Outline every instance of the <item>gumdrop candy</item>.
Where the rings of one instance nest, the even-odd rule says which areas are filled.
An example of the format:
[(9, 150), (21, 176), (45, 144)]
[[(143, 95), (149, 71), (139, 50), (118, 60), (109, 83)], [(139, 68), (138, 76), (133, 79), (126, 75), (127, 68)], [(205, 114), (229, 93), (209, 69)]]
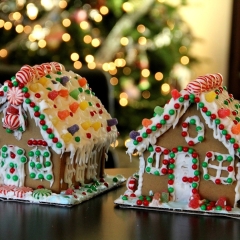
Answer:
[(205, 98), (207, 102), (213, 102), (215, 99), (217, 95), (214, 91), (210, 91), (212, 92), (205, 93)]
[(89, 105), (87, 101), (82, 101), (84, 102), (81, 102), (80, 101), (79, 106), (81, 110), (85, 110)]
[(200, 205), (200, 198), (199, 194), (193, 194), (190, 199), (189, 203), (189, 207), (195, 209), (197, 209)]
[(77, 89), (75, 89), (69, 93), (70, 96), (76, 100), (78, 100), (79, 90)]
[(48, 79), (45, 77), (43, 77), (39, 79), (38, 82), (39, 83), (43, 86), (46, 86), (48, 82)]
[(85, 86), (87, 84), (87, 80), (84, 78), (80, 78), (82, 79), (78, 79), (78, 82), (81, 87)]
[(76, 124), (75, 124), (73, 125), (72, 126), (67, 128), (68, 132), (72, 134), (70, 135), (75, 135), (73, 134), (79, 130), (79, 126)]
[(63, 97), (67, 97), (69, 94), (68, 90), (66, 89), (62, 89), (58, 91), (59, 96)]
[(64, 76), (60, 78), (60, 82), (63, 86), (67, 86), (66, 85), (69, 80), (70, 79), (66, 76)]
[(57, 117), (53, 117), (51, 120), (53, 125), (56, 126), (58, 124), (59, 120), (59, 118)]
[(74, 113), (78, 110), (79, 106), (80, 105), (76, 102), (74, 102), (69, 105), (70, 110)]
[(224, 118), (230, 115), (231, 112), (230, 109), (226, 108), (223, 108), (219, 109), (217, 113), (218, 113), (219, 118)]
[(159, 106), (157, 106), (154, 108), (154, 112), (160, 116), (163, 114), (164, 110), (165, 109)]
[(162, 192), (161, 194), (161, 198), (160, 198), (162, 203), (168, 203), (169, 201), (169, 193), (167, 192)]
[(111, 118), (113, 119), (108, 119), (107, 122), (108, 126), (113, 126), (118, 124), (118, 120), (115, 118)]
[(86, 130), (91, 126), (91, 122), (90, 121), (86, 121), (81, 124), (81, 125), (84, 130)]
[(8, 106), (10, 107), (7, 107), (6, 112), (7, 114), (18, 115), (19, 114), (19, 110), (16, 108), (12, 106)]
[(66, 143), (69, 143), (72, 139), (72, 134), (68, 132), (69, 133), (62, 134), (61, 136), (62, 140)]
[(74, 190), (72, 188), (68, 188), (65, 192), (66, 195), (73, 195), (74, 194)]
[(48, 93), (48, 98), (51, 98), (49, 99), (54, 100), (58, 95), (59, 94), (58, 91), (54, 90)]
[(231, 131), (233, 134), (240, 134), (240, 123), (236, 123), (238, 124), (232, 126)]
[(32, 83), (29, 87), (29, 88), (31, 91), (36, 93), (37, 92), (40, 90), (40, 87), (38, 83)]
[(96, 122), (92, 124), (91, 127), (93, 127), (96, 132), (101, 126), (101, 122)]
[(152, 120), (144, 118), (142, 121), (142, 125), (145, 127), (147, 127), (152, 124)]
[(226, 201), (227, 203), (226, 197), (220, 197), (217, 201), (215, 205), (217, 206), (221, 206), (223, 209), (226, 205)]
[(171, 92), (171, 94), (174, 100), (178, 99), (181, 95), (179, 91), (177, 89), (173, 89)]
[(131, 139), (136, 140), (137, 137), (140, 136), (140, 133), (136, 131), (132, 130), (134, 131), (131, 131), (129, 135)]
[(63, 111), (58, 111), (58, 116), (61, 120), (65, 120), (70, 114), (68, 110), (61, 110)]
[(137, 180), (135, 178), (131, 177), (129, 177), (127, 185), (127, 188), (133, 191), (135, 191), (137, 188)]

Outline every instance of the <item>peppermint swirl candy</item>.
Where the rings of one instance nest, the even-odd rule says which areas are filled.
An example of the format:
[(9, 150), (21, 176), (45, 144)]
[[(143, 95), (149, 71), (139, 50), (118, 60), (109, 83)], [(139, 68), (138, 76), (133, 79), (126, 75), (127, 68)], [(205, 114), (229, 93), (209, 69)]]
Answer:
[(33, 190), (32, 188), (23, 186), (21, 187), (16, 187), (14, 190), (14, 195), (19, 198), (23, 198), (27, 192), (32, 192)]
[(209, 74), (205, 76), (200, 76), (195, 80), (191, 82), (187, 85), (187, 91), (194, 94), (200, 94), (200, 93), (209, 91), (221, 86), (223, 81), (223, 78), (221, 74), (217, 73), (215, 74)]
[(20, 125), (20, 123), (19, 116), (17, 115), (8, 114), (10, 115), (6, 115), (3, 122), (3, 127), (13, 130), (17, 129)]
[(7, 93), (7, 98), (10, 103), (10, 104), (14, 105), (18, 105), (22, 104), (24, 98), (24, 94), (21, 90), (20, 88), (16, 87), (12, 87), (11, 89), (10, 87)]

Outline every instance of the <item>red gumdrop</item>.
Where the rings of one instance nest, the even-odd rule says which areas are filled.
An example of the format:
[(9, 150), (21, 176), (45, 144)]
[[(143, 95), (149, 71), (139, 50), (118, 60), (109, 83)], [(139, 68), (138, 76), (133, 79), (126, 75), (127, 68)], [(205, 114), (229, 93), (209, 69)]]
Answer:
[(6, 110), (6, 111), (8, 114), (17, 115), (19, 114), (19, 110), (16, 108), (12, 106), (9, 106)]
[(48, 93), (48, 98), (51, 98), (49, 99), (54, 100), (58, 95), (59, 94), (58, 91), (54, 90)]
[(226, 198), (227, 197), (220, 197), (215, 204), (217, 206), (221, 206), (223, 209), (226, 205), (226, 201), (227, 203)]
[(74, 113), (78, 110), (79, 106), (80, 105), (76, 102), (73, 102), (73, 103), (69, 105), (70, 110)]
[(171, 92), (171, 94), (174, 100), (178, 99), (181, 95), (177, 89), (173, 89)]
[(228, 109), (220, 108), (222, 109), (219, 109), (217, 113), (218, 113), (219, 118), (224, 118), (230, 115), (231, 112), (230, 109), (226, 108)]
[(191, 198), (190, 197), (189, 206), (190, 207), (194, 209), (197, 209), (200, 205), (199, 200), (200, 202), (200, 198), (199, 194), (193, 194)]

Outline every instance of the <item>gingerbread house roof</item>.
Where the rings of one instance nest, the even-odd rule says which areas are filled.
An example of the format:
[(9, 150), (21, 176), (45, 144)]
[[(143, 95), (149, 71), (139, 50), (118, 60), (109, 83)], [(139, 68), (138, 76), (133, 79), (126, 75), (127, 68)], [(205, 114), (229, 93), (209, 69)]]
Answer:
[[(156, 106), (154, 110), (154, 115), (151, 119), (142, 119), (142, 129), (135, 131), (131, 131), (130, 136), (130, 140), (127, 144), (127, 152), (129, 155), (137, 151), (140, 154), (144, 152), (148, 147), (150, 145), (154, 145), (159, 137), (172, 127), (174, 128), (178, 122), (180, 118), (187, 110), (191, 104), (197, 104), (197, 108), (203, 117), (208, 127), (212, 129), (215, 138), (222, 142), (229, 151), (230, 154), (239, 156), (240, 148), (239, 149), (240, 141), (240, 118), (239, 107), (240, 109), (239, 101), (235, 100), (232, 95), (228, 93), (226, 87), (222, 87), (223, 77), (219, 74), (210, 74), (205, 76), (201, 76), (187, 85), (186, 89), (179, 91), (175, 89), (171, 92), (172, 97), (168, 103), (164, 107)], [(201, 126), (198, 131), (202, 131)], [(191, 141), (187, 143), (191, 146)], [(201, 141), (200, 137), (197, 141)]]
[(4, 82), (0, 89), (0, 101), (1, 107), (0, 109), (3, 113), (2, 123), (4, 128), (15, 136), (19, 141), (27, 128), (27, 119), (28, 115), (33, 118), (44, 140), (39, 143), (30, 140), (27, 144), (40, 144), (51, 147), (56, 153), (61, 154), (66, 151), (71, 153), (72, 158), (79, 149), (80, 159), (86, 159), (93, 149), (104, 147), (108, 149), (109, 145), (115, 141), (117, 137), (116, 119), (112, 118), (105, 108), (89, 87), (87, 80), (79, 75), (71, 71), (66, 71), (63, 65), (55, 62), (51, 62), (33, 66), (33, 67), (26, 65), (21, 68), (12, 79)]

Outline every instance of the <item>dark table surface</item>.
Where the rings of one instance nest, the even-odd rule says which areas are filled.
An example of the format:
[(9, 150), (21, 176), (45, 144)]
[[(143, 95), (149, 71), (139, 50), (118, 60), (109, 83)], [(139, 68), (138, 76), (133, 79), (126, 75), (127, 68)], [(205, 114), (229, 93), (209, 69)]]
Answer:
[[(115, 206), (113, 201), (125, 192), (125, 183), (121, 187), (117, 188), (71, 208), (66, 208), (42, 205), (11, 202), (0, 202), (0, 240), (39, 240), (56, 240), (73, 240), (77, 239), (88, 240), (88, 239), (95, 240), (126, 240), (135, 239), (139, 240), (158, 239), (169, 240), (173, 239), (186, 240), (213, 240), (240, 239), (240, 220), (223, 217), (188, 215), (177, 213), (158, 212), (132, 209), (123, 209)], [(126, 169), (106, 169), (107, 174), (121, 174), (128, 178), (137, 169)]]

